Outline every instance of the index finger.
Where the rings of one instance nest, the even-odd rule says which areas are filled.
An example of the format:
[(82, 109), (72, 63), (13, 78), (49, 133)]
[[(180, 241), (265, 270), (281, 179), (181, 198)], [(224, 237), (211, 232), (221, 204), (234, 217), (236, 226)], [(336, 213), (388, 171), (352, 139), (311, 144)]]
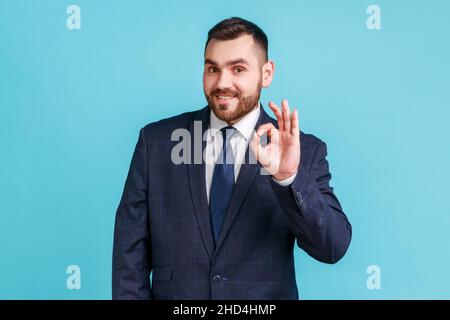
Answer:
[(281, 111), (275, 103), (271, 102), (269, 102), (269, 106), (270, 108), (274, 113), (277, 119), (279, 130), (283, 131), (284, 129), (284, 122), (283, 117)]

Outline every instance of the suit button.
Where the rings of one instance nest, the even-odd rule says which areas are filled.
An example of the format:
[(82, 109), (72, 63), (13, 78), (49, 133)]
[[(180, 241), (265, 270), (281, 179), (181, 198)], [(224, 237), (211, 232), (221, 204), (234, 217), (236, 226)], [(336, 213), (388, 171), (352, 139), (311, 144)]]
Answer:
[(221, 280), (221, 276), (219, 275), (214, 275), (213, 277), (213, 281), (217, 281), (216, 282)]

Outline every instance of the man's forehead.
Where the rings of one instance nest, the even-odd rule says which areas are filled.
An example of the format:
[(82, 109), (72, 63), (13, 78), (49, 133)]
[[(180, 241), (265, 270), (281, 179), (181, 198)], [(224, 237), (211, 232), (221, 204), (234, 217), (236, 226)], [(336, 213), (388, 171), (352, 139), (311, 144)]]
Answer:
[(238, 63), (251, 64), (256, 63), (258, 56), (258, 49), (251, 35), (244, 35), (235, 39), (229, 40), (222, 40), (212, 39), (208, 44), (205, 54), (205, 63), (220, 64), (228, 65), (230, 62), (234, 61)]
[(228, 60), (223, 62), (219, 62), (213, 59), (209, 58), (205, 58), (205, 64), (218, 65), (233, 66), (231, 65), (240, 64), (251, 65), (251, 64), (247, 59), (240, 57), (236, 57), (238, 58), (232, 58)]

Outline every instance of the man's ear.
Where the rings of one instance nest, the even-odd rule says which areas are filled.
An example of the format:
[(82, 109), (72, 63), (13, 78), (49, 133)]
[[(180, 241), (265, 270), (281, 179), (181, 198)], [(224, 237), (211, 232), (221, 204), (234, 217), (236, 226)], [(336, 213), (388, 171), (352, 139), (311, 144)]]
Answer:
[(262, 87), (268, 87), (271, 83), (273, 79), (275, 69), (275, 65), (273, 61), (272, 60), (268, 60), (270, 61), (265, 62), (262, 67)]

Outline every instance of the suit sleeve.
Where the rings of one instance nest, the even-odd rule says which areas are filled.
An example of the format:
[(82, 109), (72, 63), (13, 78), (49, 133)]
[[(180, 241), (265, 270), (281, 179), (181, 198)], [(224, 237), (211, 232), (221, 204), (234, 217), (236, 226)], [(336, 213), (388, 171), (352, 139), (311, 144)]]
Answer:
[(329, 184), (331, 176), (326, 158), (327, 153), (326, 144), (320, 141), (314, 153), (313, 158), (309, 167), (305, 167), (301, 164), (298, 172), (292, 184), (288, 186), (282, 186), (269, 178), (273, 190), (297, 240), (297, 245), (311, 256), (321, 262), (333, 264), (340, 260), (345, 254), (351, 241), (352, 229), (351, 225), (343, 211), (338, 200)]
[(144, 134), (144, 129), (141, 129), (138, 141), (135, 148), (120, 203), (117, 210), (115, 220), (113, 252), (112, 271), (112, 297), (114, 300), (119, 299), (152, 299), (152, 293), (149, 276), (152, 264), (152, 257), (148, 216), (147, 193), (147, 149)]

